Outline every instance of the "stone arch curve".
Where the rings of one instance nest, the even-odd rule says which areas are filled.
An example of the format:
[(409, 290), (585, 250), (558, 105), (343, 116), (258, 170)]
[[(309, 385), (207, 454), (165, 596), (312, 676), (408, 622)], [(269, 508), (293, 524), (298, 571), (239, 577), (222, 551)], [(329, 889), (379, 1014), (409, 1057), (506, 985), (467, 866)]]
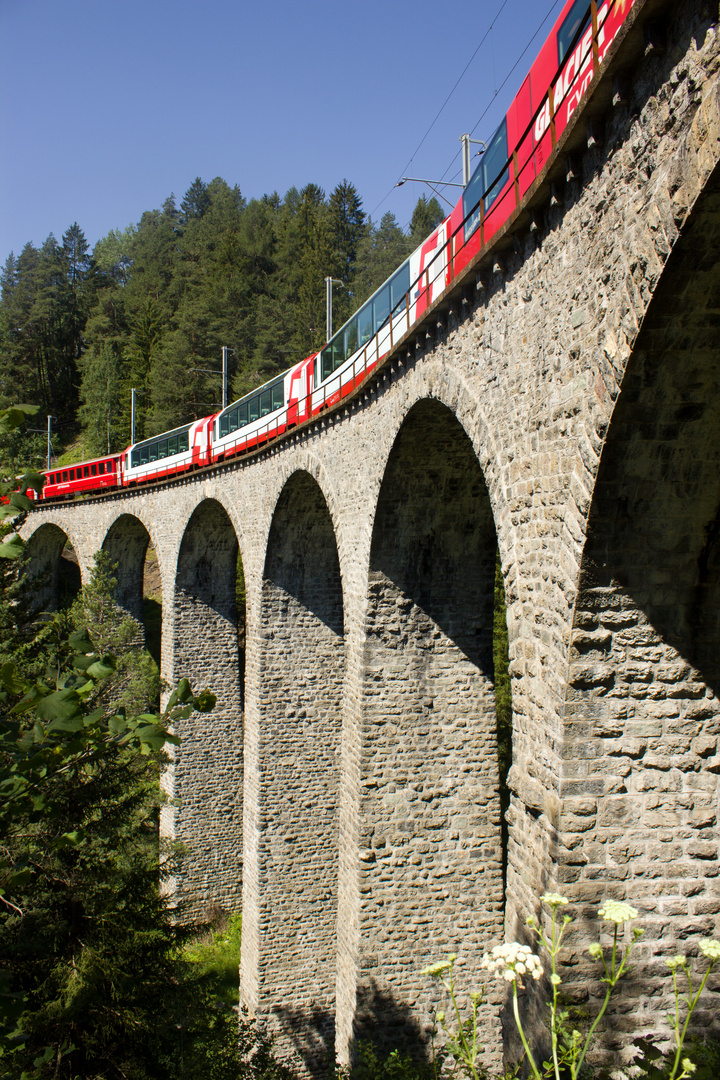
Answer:
[(34, 596), (34, 603), (40, 609), (45, 608), (53, 611), (58, 607), (60, 584), (60, 562), (65, 545), (69, 540), (78, 559), (77, 575), (74, 584), (78, 589), (83, 581), (82, 548), (78, 549), (72, 539), (72, 530), (53, 521), (44, 521), (26, 538), (26, 549), (28, 557), (27, 573)]
[(109, 527), (103, 541), (102, 548), (108, 555), (115, 566), (113, 574), (117, 581), (115, 596), (118, 605), (136, 621), (139, 627), (143, 625), (143, 577), (145, 557), (149, 544), (152, 542), (150, 532), (144, 522), (137, 516), (125, 513), (116, 518)]
[(370, 480), (375, 495), (372, 512), (373, 524), (377, 500), (389, 459), (408, 414), (423, 400), (436, 401), (448, 409), (471, 442), (489, 493), (498, 541), (509, 607), (513, 596), (518, 595), (515, 585), (517, 574), (514, 531), (509, 524), (507, 484), (501, 472), (502, 455), (497, 432), (486, 412), (482, 399), (472, 388), (466, 376), (450, 367), (442, 343), (438, 350), (438, 358), (425, 362), (421, 370), (416, 367), (403, 376), (403, 393), (400, 407), (396, 409), (391, 419), (385, 418), (386, 435), (383, 445), (383, 454), (375, 461)]
[(351, 546), (348, 541), (346, 519), (343, 503), (336, 488), (336, 481), (328, 467), (314, 451), (306, 446), (300, 446), (296, 452), (279, 461), (280, 466), (274, 477), (273, 487), (266, 492), (267, 526), (262, 556), (263, 576), (267, 567), (267, 554), (270, 541), (270, 535), (281, 500), (298, 474), (307, 474), (316, 484), (326, 505), (334, 536), (340, 567), (341, 580), (345, 583), (353, 556)]

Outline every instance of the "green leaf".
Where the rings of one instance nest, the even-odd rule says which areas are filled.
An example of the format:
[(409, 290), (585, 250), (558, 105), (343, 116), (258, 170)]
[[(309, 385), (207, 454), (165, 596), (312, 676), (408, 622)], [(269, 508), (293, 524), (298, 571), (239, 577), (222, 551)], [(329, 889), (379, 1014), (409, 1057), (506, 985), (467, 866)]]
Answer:
[(116, 669), (116, 662), (114, 657), (107, 655), (101, 661), (97, 661), (91, 664), (86, 670), (87, 675), (94, 679), (101, 679), (109, 677)]
[(49, 721), (52, 729), (72, 731), (77, 730), (82, 724), (82, 703), (77, 691), (70, 689), (49, 694), (37, 703), (35, 707), (38, 714), (43, 720)]
[(217, 698), (212, 692), (205, 688), (195, 699), (194, 703), (197, 711), (205, 713), (212, 711), (216, 704)]
[(78, 830), (72, 830), (74, 831), (64, 833), (59, 837), (58, 844), (59, 847), (76, 847), (82, 838), (82, 833)]
[(17, 533), (13, 533), (8, 537), (6, 537), (0, 545), (0, 558), (14, 559), (20, 556), (24, 549), (24, 542)]
[(176, 691), (178, 700), (185, 703), (192, 699), (192, 690), (189, 681), (184, 677), (179, 683)]
[(95, 647), (89, 636), (87, 629), (84, 628), (79, 631), (72, 633), (69, 638), (69, 646), (78, 653), (86, 654), (95, 652)]
[(20, 511), (27, 511), (32, 509), (34, 504), (32, 499), (25, 495), (17, 492), (10, 497), (10, 505), (15, 507)]
[(9, 662), (4, 664), (0, 668), (0, 682), (7, 690), (13, 694), (19, 695), (25, 693), (28, 685), (19, 678), (16, 666), (14, 663)]
[(39, 406), (22, 404), (18, 404), (7, 408), (0, 412), (0, 434), (6, 434), (20, 426), (28, 417), (36, 414), (39, 410)]

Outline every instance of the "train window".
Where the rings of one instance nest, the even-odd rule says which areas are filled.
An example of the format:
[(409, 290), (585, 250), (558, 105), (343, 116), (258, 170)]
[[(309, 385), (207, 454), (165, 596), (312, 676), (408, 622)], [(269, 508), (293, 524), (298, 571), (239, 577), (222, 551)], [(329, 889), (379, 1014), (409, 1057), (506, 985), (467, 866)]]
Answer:
[(89, 478), (90, 473), (89, 466), (85, 466), (82, 471), (83, 473), (83, 477), (85, 478)]
[(509, 179), (507, 132), (507, 123), (504, 119), (489, 144), (487, 150), (484, 154), (482, 160), (485, 200), (485, 207), (486, 213)]
[(480, 220), (480, 208), (479, 204), (484, 192), (483, 182), (483, 172), (482, 161), (477, 167), (463, 193), (463, 218), (465, 219), (464, 238), (466, 242), (479, 226)]
[(338, 333), (321, 352), (321, 365), (320, 378), (322, 382), (329, 377), (340, 365), (344, 361), (343, 340), (343, 333)]
[(228, 425), (229, 419), (229, 414), (225, 414), (220, 417), (219, 424), (219, 438), (225, 437), (228, 433), (229, 429)]
[(237, 426), (242, 427), (248, 423), (248, 402), (238, 406), (237, 415)]
[(187, 430), (179, 434), (178, 439), (178, 452), (185, 452), (189, 450), (189, 432)]
[(391, 306), (393, 310), (404, 298), (410, 287), (410, 267), (408, 261), (398, 270), (390, 282), (391, 298)]
[(271, 410), (272, 398), (271, 391), (267, 390), (260, 395), (259, 402), (259, 416), (262, 417), (266, 416)]
[(562, 65), (571, 48), (573, 42), (581, 26), (585, 23), (589, 23), (590, 15), (590, 8), (588, 0), (576, 0), (559, 30), (557, 36), (558, 64)]
[(363, 347), (373, 337), (372, 312), (372, 304), (368, 302), (360, 311), (357, 317), (358, 335), (358, 341), (359, 347)]
[(358, 333), (357, 320), (353, 319), (351, 323), (345, 327), (344, 334), (344, 354), (346, 360), (358, 350)]
[(258, 409), (259, 401), (259, 397), (255, 397), (249, 400), (248, 405), (249, 422), (256, 421), (259, 417)]
[(275, 383), (271, 389), (272, 397), (272, 410), (274, 411), (283, 408), (285, 403), (284, 398), (284, 383), (283, 381)]
[(178, 454), (178, 436), (172, 436), (167, 441), (167, 456), (172, 456)]
[(90, 472), (91, 472), (91, 476), (97, 476), (98, 474), (98, 468), (97, 464), (92, 464)]
[(376, 332), (388, 316), (390, 309), (390, 290), (388, 285), (381, 289), (376, 295), (373, 300), (374, 316), (374, 328)]
[(62, 476), (62, 482), (68, 482), (68, 473), (67, 471), (63, 471)]
[(149, 452), (150, 448), (146, 444), (146, 446), (140, 448), (140, 465), (144, 465), (148, 464), (149, 460)]

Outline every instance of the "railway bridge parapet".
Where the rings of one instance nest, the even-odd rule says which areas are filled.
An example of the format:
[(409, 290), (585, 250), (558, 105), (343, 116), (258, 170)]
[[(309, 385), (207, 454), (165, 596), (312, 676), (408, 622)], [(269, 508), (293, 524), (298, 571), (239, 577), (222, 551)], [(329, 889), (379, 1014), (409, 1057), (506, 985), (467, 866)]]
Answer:
[[(720, 930), (718, 859), (720, 636), (720, 48), (716, 5), (690, 0), (668, 5), (646, 0), (613, 57), (603, 83), (579, 113), (527, 209), (351, 399), (252, 456), (155, 487), (36, 509), (24, 528), (36, 566), (54, 567), (67, 537), (86, 576), (95, 551), (104, 547), (119, 565), (119, 601), (140, 618), (144, 553), (152, 542), (163, 581), (162, 674), (170, 684), (182, 675), (219, 695), (215, 712), (188, 720), (168, 773), (163, 827), (189, 849), (178, 893), (194, 911), (243, 909), (241, 996), (313, 1073), (333, 1048), (344, 1062), (358, 1038), (397, 1040), (428, 1032), (434, 992), (419, 970), (453, 949), (466, 957), (463, 979), (481, 984), (481, 954), (496, 942), (519, 938), (543, 891), (565, 893), (576, 918), (570, 990), (600, 994), (582, 950), (598, 931), (597, 908), (604, 897), (628, 899), (639, 908), (647, 932), (637, 948), (638, 974), (611, 1025), (617, 1039), (663, 1030), (666, 988), (656, 959)], [(507, 809), (502, 802), (494, 688), (493, 624), (497, 551), (506, 595), (513, 720)], [(245, 590), (244, 663), (238, 645), (237, 559), (241, 559)], [(487, 1019), (486, 1044), (500, 1046), (500, 999)], [(698, 1022), (717, 1026), (717, 985), (699, 1012)]]

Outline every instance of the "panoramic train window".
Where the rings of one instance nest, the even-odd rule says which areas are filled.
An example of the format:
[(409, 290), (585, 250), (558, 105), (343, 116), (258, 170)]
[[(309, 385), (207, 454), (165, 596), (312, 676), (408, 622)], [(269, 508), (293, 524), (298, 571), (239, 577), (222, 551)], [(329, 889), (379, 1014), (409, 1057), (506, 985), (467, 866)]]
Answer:
[(466, 242), (479, 226), (480, 220), (480, 199), (484, 197), (484, 209), (486, 214), (508, 180), (509, 176), (507, 137), (507, 124), (505, 119), (495, 133), (482, 157), (481, 161), (463, 193), (463, 216), (467, 219), (465, 223), (464, 235)]
[(394, 311), (404, 298), (410, 288), (410, 266), (408, 261), (398, 270), (390, 282), (391, 300), (391, 306)]
[(168, 437), (136, 447), (132, 452), (132, 467), (148, 464), (189, 450), (189, 427)]
[(557, 38), (558, 58), (558, 64), (562, 65), (571, 47), (574, 38), (583, 23), (589, 23), (590, 17), (590, 9), (588, 0), (576, 0), (558, 32)]
[(366, 303), (357, 315), (358, 339), (359, 347), (362, 347), (370, 341), (373, 335), (372, 303)]
[(358, 313), (347, 322), (333, 337), (315, 360), (314, 375), (315, 386), (329, 378), (340, 366), (368, 343), (388, 317), (390, 310), (394, 310), (404, 299), (410, 287), (410, 266), (408, 260), (395, 274), (389, 283), (385, 285), (365, 303)]

